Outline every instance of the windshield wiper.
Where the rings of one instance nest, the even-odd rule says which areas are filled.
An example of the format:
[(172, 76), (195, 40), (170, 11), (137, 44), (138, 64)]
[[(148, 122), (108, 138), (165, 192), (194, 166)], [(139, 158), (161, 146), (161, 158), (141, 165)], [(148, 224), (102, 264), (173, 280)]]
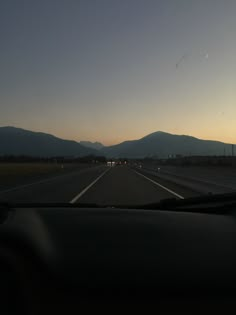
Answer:
[(164, 199), (157, 203), (152, 203), (143, 205), (137, 207), (139, 208), (151, 210), (176, 210), (198, 212), (206, 212), (213, 213), (220, 212), (228, 210), (231, 211), (233, 207), (235, 210), (236, 204), (236, 192), (231, 193), (217, 194), (211, 194), (193, 197), (188, 198), (184, 199), (175, 199), (177, 198)]
[(105, 206), (94, 203), (74, 203), (54, 202), (7, 202), (3, 201), (2, 203), (0, 200), (0, 208), (3, 207), (7, 207), (8, 209), (23, 208), (57, 208), (55, 207), (62, 208), (104, 208)]
[(136, 204), (132, 205), (123, 205), (125, 204), (116, 205), (108, 204), (108, 205), (92, 203), (80, 203), (42, 202), (25, 202), (19, 203), (0, 201), (0, 222), (6, 218), (10, 210), (18, 208), (92, 208), (102, 208), (125, 209), (148, 210), (164, 210), (177, 211), (192, 212), (215, 213), (226, 213), (236, 209), (236, 192), (231, 193), (217, 194), (212, 194), (193, 197), (188, 198), (184, 199), (175, 199), (177, 198), (164, 199), (159, 202), (140, 205)]

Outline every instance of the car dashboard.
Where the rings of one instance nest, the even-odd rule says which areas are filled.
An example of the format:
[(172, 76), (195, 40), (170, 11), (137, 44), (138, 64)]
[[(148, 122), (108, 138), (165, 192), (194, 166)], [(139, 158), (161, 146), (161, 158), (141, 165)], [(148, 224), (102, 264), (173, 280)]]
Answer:
[(134, 311), (156, 307), (160, 313), (171, 311), (179, 306), (184, 307), (188, 306), (193, 312), (200, 301), (219, 308), (219, 301), (225, 301), (222, 307), (234, 305), (236, 282), (236, 222), (234, 214), (210, 214), (198, 212), (191, 213), (180, 211), (103, 208), (47, 207), (11, 208), (0, 225), (0, 250), (1, 282), (0, 286), (2, 302), (0, 307), (10, 314), (25, 310), (26, 314), (44, 314), (48, 312), (60, 314), (84, 307), (99, 310), (129, 307)]

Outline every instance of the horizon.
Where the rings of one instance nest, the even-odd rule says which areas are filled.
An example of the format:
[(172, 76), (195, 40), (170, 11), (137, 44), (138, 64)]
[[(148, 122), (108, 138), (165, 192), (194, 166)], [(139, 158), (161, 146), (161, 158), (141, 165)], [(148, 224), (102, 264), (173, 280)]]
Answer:
[(31, 130), (21, 127), (5, 125), (6, 126), (0, 126), (0, 130), (2, 128), (12, 128), (21, 129), (27, 131), (33, 132), (46, 134), (51, 135), (63, 140), (74, 141), (75, 141), (78, 143), (85, 141), (86, 142), (97, 143), (95, 142), (100, 143), (104, 146), (106, 147), (109, 146), (117, 145), (123, 142), (128, 141), (134, 141), (139, 140), (145, 137), (155, 133), (164, 133), (169, 134), (175, 136), (183, 136), (192, 137), (201, 140), (208, 141), (212, 141), (221, 142), (225, 144), (234, 145), (236, 145), (236, 143), (234, 143), (224, 142), (217, 139), (204, 139), (188, 134), (175, 134), (165, 131), (161, 130), (157, 130), (150, 133), (142, 136), (139, 138), (130, 139), (126, 139), (120, 142), (113, 144), (105, 144), (104, 142), (96, 140), (94, 141), (89, 140), (84, 140), (82, 139), (78, 140), (67, 138), (62, 138), (55, 134), (53, 134), (40, 130)]
[(25, 0), (23, 4), (16, 0), (0, 4), (1, 31), (0, 72), (0, 125), (18, 126), (33, 131), (40, 130), (63, 139), (82, 141), (100, 142), (107, 146), (117, 144), (130, 139), (139, 139), (157, 130), (164, 130), (168, 133), (180, 135), (190, 135), (200, 139), (236, 143), (236, 96), (235, 92), (236, 72), (235, 60), (236, 52), (235, 30), (236, 26), (236, 1), (228, 0), (200, 0), (195, 2), (186, 0), (173, 1), (169, 0), (129, 0), (121, 1), (109, 0), (91, 1), (83, 0), (70, 2), (61, 0), (41, 1)]

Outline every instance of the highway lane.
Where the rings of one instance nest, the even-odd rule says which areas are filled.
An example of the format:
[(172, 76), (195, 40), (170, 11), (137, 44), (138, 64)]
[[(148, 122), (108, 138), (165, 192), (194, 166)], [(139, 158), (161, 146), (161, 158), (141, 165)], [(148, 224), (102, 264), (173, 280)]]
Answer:
[(136, 205), (156, 202), (166, 198), (183, 198), (197, 195), (191, 190), (172, 184), (170, 190), (165, 182), (165, 186), (159, 183), (157, 179), (150, 178), (146, 176), (144, 177), (140, 171), (140, 173), (126, 166), (117, 166), (113, 168), (87, 191), (77, 202), (85, 203), (92, 202), (104, 205), (130, 205), (134, 204)]
[(74, 197), (76, 195), (86, 187), (96, 178), (104, 172), (107, 168), (105, 165), (81, 169), (58, 176), (54, 176), (34, 182), (21, 185), (17, 186), (16, 188), (12, 188), (0, 191), (0, 200), (4, 200), (14, 202), (67, 202), (71, 201)]
[[(76, 172), (82, 170), (99, 166), (89, 163), (63, 163), (65, 164), (57, 163), (0, 163), (0, 193), (4, 190), (9, 190), (15, 187), (21, 186), (46, 180), (55, 177), (63, 175), (63, 176), (68, 174), (72, 172)], [(9, 172), (8, 177), (6, 171), (6, 170)], [(4, 166), (6, 169), (4, 172), (3, 172)], [(29, 169), (29, 171), (26, 170)]]
[[(231, 166), (209, 166), (211, 167), (203, 166), (176, 166), (160, 165), (149, 163), (143, 163), (143, 170), (154, 171), (156, 174), (158, 166), (161, 171), (158, 175), (165, 176), (171, 178), (175, 181), (176, 178), (181, 179), (185, 181), (194, 181), (202, 183), (201, 186), (202, 190), (207, 193), (207, 189), (209, 189), (214, 193), (222, 193), (227, 192), (236, 191), (236, 168)], [(203, 183), (207, 184), (206, 185), (204, 190)]]
[(111, 168), (104, 165), (72, 172), (36, 183), (23, 186), (17, 189), (9, 190), (0, 193), (0, 199), (15, 202), (64, 202), (97, 203), (103, 205), (118, 205), (143, 204), (153, 202), (157, 202), (162, 199), (169, 198), (183, 198), (196, 195), (196, 193), (189, 189), (181, 187), (175, 184), (159, 182), (160, 179), (148, 177), (126, 166), (117, 166)]
[(218, 194), (234, 192), (236, 191), (236, 182), (235, 177), (236, 175), (235, 170), (228, 168), (212, 168), (208, 169), (207, 167), (176, 167), (160, 166), (160, 171), (157, 171), (157, 166), (155, 167), (149, 165), (145, 165), (139, 170), (143, 173), (148, 174), (148, 176), (158, 178), (158, 180), (168, 181), (170, 184), (174, 183), (180, 186), (186, 187), (200, 194), (210, 194), (208, 193)]

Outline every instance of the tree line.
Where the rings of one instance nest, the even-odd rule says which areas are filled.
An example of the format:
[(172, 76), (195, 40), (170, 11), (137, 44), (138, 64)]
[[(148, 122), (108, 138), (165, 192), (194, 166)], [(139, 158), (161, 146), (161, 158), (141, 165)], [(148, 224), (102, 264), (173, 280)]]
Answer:
[(0, 156), (0, 162), (15, 163), (67, 163), (106, 163), (107, 160), (105, 156), (99, 156), (89, 155), (81, 157), (71, 157), (57, 156), (49, 157), (41, 156), (43, 157), (37, 156), (17, 155), (4, 155)]

